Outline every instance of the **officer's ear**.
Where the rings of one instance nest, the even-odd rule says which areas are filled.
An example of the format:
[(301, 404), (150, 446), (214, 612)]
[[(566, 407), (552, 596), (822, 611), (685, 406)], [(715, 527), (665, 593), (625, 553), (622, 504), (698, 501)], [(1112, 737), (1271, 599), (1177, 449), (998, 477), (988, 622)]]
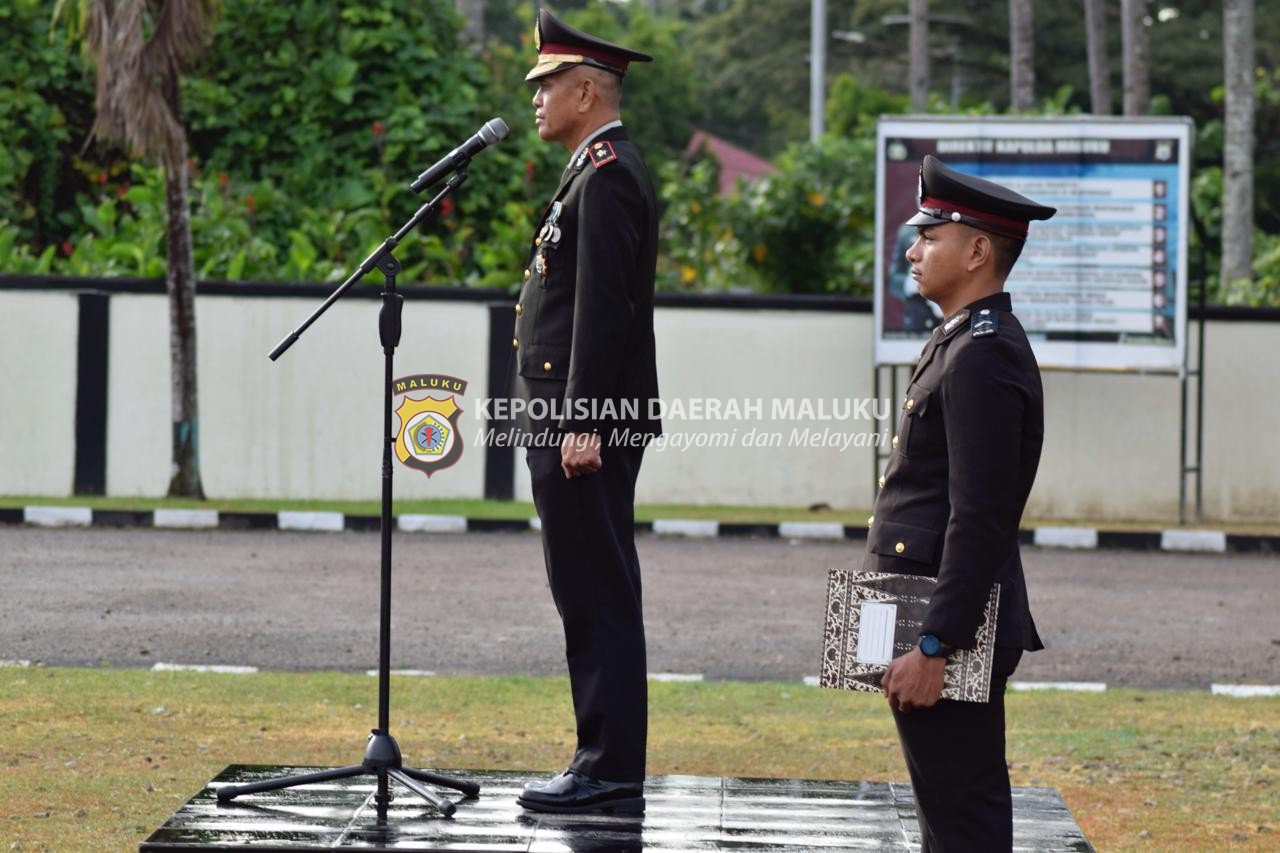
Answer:
[(970, 240), (967, 261), (967, 271), (972, 272), (977, 271), (985, 265), (990, 265), (994, 263), (995, 248), (989, 235), (985, 232), (978, 229), (971, 229), (972, 235)]
[(589, 111), (594, 103), (598, 98), (597, 84), (591, 73), (582, 73), (577, 90), (577, 111), (582, 114)]

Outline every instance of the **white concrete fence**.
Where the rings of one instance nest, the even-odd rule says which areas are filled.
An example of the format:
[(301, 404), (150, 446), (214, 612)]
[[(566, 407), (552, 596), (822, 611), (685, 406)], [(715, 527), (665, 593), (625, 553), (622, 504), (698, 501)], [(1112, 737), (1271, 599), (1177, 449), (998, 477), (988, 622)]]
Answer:
[[(682, 406), (664, 420), (669, 443), (648, 453), (639, 485), (640, 502), (751, 505), (869, 507), (872, 502), (872, 420), (857, 418), (857, 402), (873, 397), (870, 313), (797, 302), (801, 309), (772, 307), (780, 301), (743, 301), (721, 306), (660, 305), (656, 319), (661, 393), (668, 407)], [(269, 286), (256, 296), (248, 286), (202, 292), (197, 305), (201, 462), (206, 494), (222, 498), (375, 499), (379, 495), (382, 357), (377, 338), (378, 300), (352, 297), (339, 303), (275, 364), (266, 355), (319, 301), (315, 287), (296, 297)], [(1041, 468), (1027, 514), (1040, 519), (1178, 519), (1181, 383), (1170, 376), (1048, 372), (1045, 381), (1047, 435)], [(0, 495), (65, 496), (74, 493), (77, 401), (83, 402), (79, 295), (74, 289), (29, 289), (0, 283)], [(1204, 507), (1206, 520), (1280, 522), (1280, 376), (1280, 324), (1273, 315), (1207, 321), (1204, 423)], [(170, 391), (166, 300), (158, 292), (111, 292), (106, 323), (105, 452), (105, 492), (117, 496), (155, 496), (165, 492), (170, 474)], [(490, 389), (492, 339), (490, 304), (473, 298), (407, 299), (396, 374), (440, 373), (468, 380), (460, 426), (467, 447), (457, 465), (430, 477), (397, 465), (395, 491), (402, 498), (477, 498), (486, 495), (486, 452), (475, 443), (485, 424), (475, 413)], [(702, 400), (740, 403), (740, 420), (693, 420), (691, 409)], [(529, 494), (522, 457), (514, 464), (514, 495)], [(776, 437), (781, 446), (747, 446), (749, 438)], [(851, 405), (850, 417), (821, 420), (820, 414), (840, 414)]]

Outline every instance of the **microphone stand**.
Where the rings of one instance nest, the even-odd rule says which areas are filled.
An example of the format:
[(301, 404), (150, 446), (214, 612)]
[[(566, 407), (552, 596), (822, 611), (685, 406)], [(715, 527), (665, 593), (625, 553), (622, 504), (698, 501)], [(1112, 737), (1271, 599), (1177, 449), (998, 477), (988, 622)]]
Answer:
[(384, 285), (379, 322), (379, 336), (384, 355), (383, 438), (381, 516), (381, 567), (378, 726), (371, 731), (361, 764), (240, 785), (220, 786), (216, 799), (222, 804), (239, 796), (364, 775), (377, 776), (376, 804), (380, 821), (385, 821), (389, 801), (389, 780), (394, 780), (430, 803), (445, 816), (453, 816), (456, 804), (422, 784), (426, 783), (459, 791), (469, 798), (478, 796), (480, 788), (478, 784), (404, 766), (398, 744), (390, 733), (389, 713), (392, 517), (392, 393), (394, 352), (400, 341), (403, 295), (396, 291), (396, 275), (402, 268), (392, 251), (449, 194), (467, 180), (467, 163), (463, 163), (443, 189), (361, 263), (310, 317), (284, 339), (268, 355), (275, 362), (334, 303), (375, 267), (384, 273)]

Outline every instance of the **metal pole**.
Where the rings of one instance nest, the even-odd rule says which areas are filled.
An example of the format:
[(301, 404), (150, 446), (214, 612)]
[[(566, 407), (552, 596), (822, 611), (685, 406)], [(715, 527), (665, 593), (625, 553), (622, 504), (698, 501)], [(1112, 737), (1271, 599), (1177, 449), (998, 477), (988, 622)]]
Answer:
[(826, 0), (811, 0), (811, 47), (810, 51), (811, 65), (810, 108), (811, 112), (810, 133), (810, 142), (818, 142), (824, 132), (826, 52), (827, 33), (826, 28)]

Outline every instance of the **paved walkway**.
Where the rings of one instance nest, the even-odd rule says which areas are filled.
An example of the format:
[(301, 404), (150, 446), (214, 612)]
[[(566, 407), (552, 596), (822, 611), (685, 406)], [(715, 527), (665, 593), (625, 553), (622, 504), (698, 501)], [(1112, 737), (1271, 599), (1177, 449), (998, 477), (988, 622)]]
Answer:
[[(37, 661), (52, 665), (151, 666), (158, 663), (245, 665), (276, 669), (367, 670), (377, 665), (378, 534), (0, 527), (0, 659)], [(1103, 682), (1112, 687), (1207, 689), (1214, 683), (1280, 684), (1280, 561), (1270, 555), (1046, 550), (1026, 546), (1024, 553), (1033, 610), (1049, 650), (1025, 657), (1015, 680)], [(857, 565), (862, 543), (733, 538), (692, 540), (645, 535), (638, 542), (644, 573), (650, 670), (718, 678), (798, 680), (818, 672), (826, 568)], [(395, 537), (393, 667), (449, 673), (557, 674), (564, 672), (558, 622), (546, 585), (538, 539), (530, 533), (418, 534)]]

